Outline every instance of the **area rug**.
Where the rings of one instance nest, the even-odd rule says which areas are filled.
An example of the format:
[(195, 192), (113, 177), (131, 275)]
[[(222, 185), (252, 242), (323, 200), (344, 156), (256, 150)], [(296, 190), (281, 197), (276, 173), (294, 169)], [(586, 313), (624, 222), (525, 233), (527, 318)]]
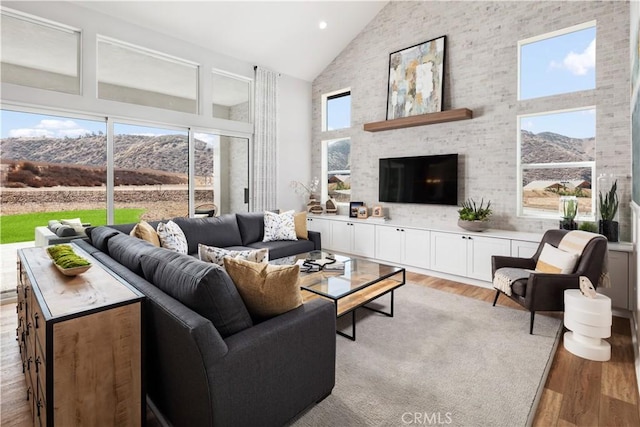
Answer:
[[(422, 425), (477, 426), (525, 426), (531, 424), (561, 332), (562, 323), (560, 318), (536, 314), (534, 335), (528, 334), (530, 312), (497, 305), (413, 284), (408, 284), (395, 291), (395, 311), (393, 319), (368, 310), (359, 309), (357, 313), (357, 342), (337, 336), (336, 385), (331, 395), (304, 413), (293, 422), (293, 426), (389, 426)], [(338, 320), (338, 327), (350, 333), (350, 315)], [(380, 298), (379, 308), (386, 308), (390, 296)]]

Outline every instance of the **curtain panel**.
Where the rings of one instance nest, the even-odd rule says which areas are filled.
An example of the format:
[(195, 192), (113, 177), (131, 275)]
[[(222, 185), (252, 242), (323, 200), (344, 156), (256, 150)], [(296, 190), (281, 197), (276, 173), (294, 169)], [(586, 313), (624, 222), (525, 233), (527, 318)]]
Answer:
[(277, 169), (277, 122), (278, 114), (277, 107), (278, 73), (256, 66), (255, 93), (254, 148), (254, 178), (252, 211), (262, 211), (276, 209)]

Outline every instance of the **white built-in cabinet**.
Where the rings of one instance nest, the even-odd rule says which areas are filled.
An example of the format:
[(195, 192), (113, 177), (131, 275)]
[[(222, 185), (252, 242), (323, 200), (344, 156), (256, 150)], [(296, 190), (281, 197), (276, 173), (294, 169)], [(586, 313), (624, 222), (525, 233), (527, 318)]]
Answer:
[[(309, 230), (320, 232), (323, 249), (377, 260), (381, 262), (417, 268), (427, 273), (452, 275), (454, 279), (483, 286), (491, 287), (491, 256), (498, 255), (528, 258), (534, 256), (543, 233), (536, 234), (499, 230), (489, 230), (482, 233), (470, 233), (454, 230), (439, 230), (406, 227), (396, 224), (371, 222), (349, 218), (344, 216), (309, 215), (307, 225)], [(635, 279), (634, 263), (632, 262), (633, 248), (629, 243), (610, 243), (608, 255), (612, 288), (599, 288), (598, 291), (610, 297), (614, 308), (632, 311), (634, 298), (632, 284)]]
[(375, 258), (384, 261), (422, 268), (429, 269), (430, 263), (430, 231), (394, 226), (376, 225), (376, 245)]
[(491, 256), (496, 255), (511, 256), (511, 241), (507, 239), (480, 236), (476, 235), (431, 231), (431, 270), (486, 281), (491, 281)]

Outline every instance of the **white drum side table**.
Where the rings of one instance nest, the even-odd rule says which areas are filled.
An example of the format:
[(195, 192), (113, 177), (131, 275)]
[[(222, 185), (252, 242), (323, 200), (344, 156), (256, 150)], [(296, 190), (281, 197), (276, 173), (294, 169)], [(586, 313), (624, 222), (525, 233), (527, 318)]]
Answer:
[(611, 356), (611, 345), (603, 339), (611, 336), (612, 315), (610, 298), (601, 294), (597, 294), (596, 298), (589, 298), (585, 296), (577, 289), (569, 289), (564, 292), (565, 311), (564, 316), (564, 325), (569, 331), (564, 334), (564, 346), (569, 352), (586, 359), (597, 361), (608, 361)]

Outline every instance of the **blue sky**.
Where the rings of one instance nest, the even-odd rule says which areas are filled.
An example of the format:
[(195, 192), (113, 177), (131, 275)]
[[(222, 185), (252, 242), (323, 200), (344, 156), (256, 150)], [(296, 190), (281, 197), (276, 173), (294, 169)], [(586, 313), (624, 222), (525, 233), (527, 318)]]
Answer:
[(587, 138), (595, 136), (595, 109), (581, 110), (544, 115), (530, 116), (520, 116), (520, 123), (521, 129), (529, 131), (533, 133), (550, 132), (574, 138)]
[(527, 44), (521, 46), (520, 99), (527, 99), (595, 88), (595, 61), (596, 53), (595, 49), (596, 31), (595, 26), (586, 29)]

